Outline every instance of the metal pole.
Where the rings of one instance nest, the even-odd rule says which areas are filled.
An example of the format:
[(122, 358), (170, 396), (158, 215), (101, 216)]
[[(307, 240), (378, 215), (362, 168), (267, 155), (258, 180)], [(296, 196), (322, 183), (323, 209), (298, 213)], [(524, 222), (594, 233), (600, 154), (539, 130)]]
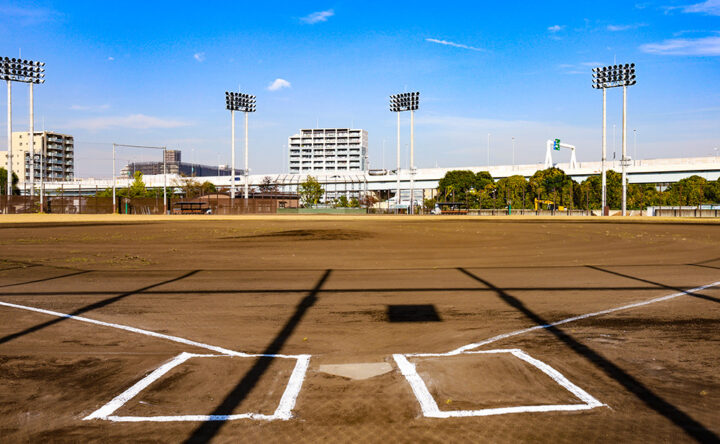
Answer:
[(606, 88), (603, 88), (603, 99), (602, 122), (602, 142), (601, 165), (601, 214), (605, 216), (605, 209), (607, 205), (606, 176), (606, 128)]
[[(6, 193), (7, 203), (12, 193), (12, 112), (11, 97), (12, 91), (11, 82), (9, 79), (7, 82), (7, 140), (8, 144), (7, 167), (7, 176)], [(6, 204), (6, 212), (8, 208)]]
[(112, 146), (113, 147), (112, 152), (112, 188), (113, 210), (113, 214), (115, 214), (117, 209), (116, 206), (116, 181), (115, 177), (116, 165), (116, 145), (114, 142)]
[(414, 110), (410, 110), (411, 122), (411, 130), (410, 153), (410, 210), (410, 214), (414, 214), (414, 176), (415, 172), (414, 159)]
[(30, 162), (30, 167), (29, 171), (30, 179), (30, 197), (34, 196), (34, 128), (34, 85), (32, 82), (29, 84), (29, 88), (30, 116), (29, 114), (30, 121), (29, 126), (30, 138), (29, 142)]
[(231, 110), (231, 206), (234, 202), (235, 196), (235, 121), (234, 110)]
[(626, 122), (627, 100), (627, 86), (623, 86), (623, 111), (622, 134), (622, 207), (622, 217), (627, 215), (626, 207), (627, 199), (627, 176), (626, 141)]
[(167, 186), (167, 180), (166, 157), (166, 147), (163, 147), (163, 172), (164, 180), (163, 187), (164, 209), (164, 214), (168, 214), (168, 202), (166, 190)]
[(400, 168), (401, 164), (400, 163), (401, 159), (400, 154), (400, 112), (397, 112), (397, 166), (396, 173), (397, 183), (396, 206), (396, 213), (399, 213), (400, 197)]
[(515, 139), (516, 138), (512, 137), (512, 158), (513, 166), (515, 166)]
[(245, 169), (244, 173), (245, 177), (244, 190), (245, 205), (247, 206), (247, 202), (249, 190), (249, 178), (248, 155), (248, 143), (249, 139), (248, 134), (248, 114), (247, 110), (244, 114), (245, 122), (245, 151), (244, 155), (245, 159)]

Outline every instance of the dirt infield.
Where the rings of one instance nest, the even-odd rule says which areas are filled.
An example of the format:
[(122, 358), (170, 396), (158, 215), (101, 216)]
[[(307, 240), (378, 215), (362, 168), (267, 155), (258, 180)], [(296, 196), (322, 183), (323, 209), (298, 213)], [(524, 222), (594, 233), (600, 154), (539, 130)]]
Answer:
[[(369, 442), (530, 441), (710, 442), (718, 440), (720, 395), (720, 223), (704, 220), (700, 223), (635, 219), (630, 223), (593, 219), (358, 217), (214, 217), (190, 218), (29, 215), (0, 221), (0, 439), (4, 442), (56, 441), (271, 442), (365, 441)], [(338, 365), (351, 370), (348, 378), (320, 370)], [(385, 369), (368, 376), (362, 377), (362, 368)]]

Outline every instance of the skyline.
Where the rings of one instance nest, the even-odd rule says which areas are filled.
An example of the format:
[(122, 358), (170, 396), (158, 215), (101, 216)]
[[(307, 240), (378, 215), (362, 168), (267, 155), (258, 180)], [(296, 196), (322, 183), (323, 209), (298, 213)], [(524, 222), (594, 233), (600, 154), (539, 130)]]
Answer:
[[(635, 3), (610, 2), (601, 12), (591, 6), (552, 2), (541, 5), (478, 5), (469, 2), (447, 7), (420, 3), (416, 9), (403, 5), (334, 3), (249, 5), (198, 10), (172, 3), (108, 5), (50, 2), (0, 2), (0, 55), (46, 61), (46, 83), (35, 88), (36, 127), (75, 136), (76, 177), (109, 177), (112, 142), (162, 146), (183, 151), (183, 160), (204, 164), (230, 163), (230, 117), (224, 106), (224, 91), (239, 91), (257, 96), (257, 112), (250, 115), (250, 165), (252, 174), (283, 172), (287, 139), (303, 127), (353, 127), (368, 130), (371, 168), (395, 168), (396, 115), (388, 110), (388, 96), (402, 91), (421, 91), (420, 107), (415, 116), (415, 167), (486, 165), (487, 133), (491, 133), (491, 164), (511, 164), (514, 136), (517, 163), (539, 163), (544, 159), (545, 140), (557, 138), (577, 146), (578, 161), (598, 161), (600, 156), (602, 93), (591, 88), (591, 67), (634, 62), (637, 66), (638, 84), (628, 89), (628, 155), (635, 157), (633, 130), (637, 130), (639, 158), (713, 156), (720, 143), (720, 86), (711, 80), (720, 78), (720, 0)], [(621, 149), (621, 90), (608, 90), (608, 159)], [(13, 131), (27, 130), (27, 88), (17, 84), (13, 86)], [(409, 116), (402, 115), (403, 169), (407, 164), (406, 145), (409, 141)], [(151, 160), (151, 153), (127, 152), (118, 156), (122, 160)], [(6, 128), (1, 125), (0, 149), (6, 149)], [(242, 125), (237, 125), (236, 136), (243, 137)]]

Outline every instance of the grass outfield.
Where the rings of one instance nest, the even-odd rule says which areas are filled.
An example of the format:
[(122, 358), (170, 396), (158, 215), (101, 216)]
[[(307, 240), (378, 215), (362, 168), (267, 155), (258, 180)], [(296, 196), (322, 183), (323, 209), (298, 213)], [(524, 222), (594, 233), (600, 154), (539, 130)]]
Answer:
[(720, 356), (720, 227), (715, 219), (374, 216), (227, 216), (11, 215), (0, 217), (0, 331), (0, 441), (237, 442), (516, 442), (521, 441), (718, 442), (717, 407), (720, 403)]

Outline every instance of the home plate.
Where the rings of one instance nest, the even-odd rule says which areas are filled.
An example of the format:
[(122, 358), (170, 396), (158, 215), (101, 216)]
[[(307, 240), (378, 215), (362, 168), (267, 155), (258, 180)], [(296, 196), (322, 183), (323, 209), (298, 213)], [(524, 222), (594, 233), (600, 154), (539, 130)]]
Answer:
[(356, 380), (360, 380), (367, 379), (387, 373), (392, 370), (392, 366), (388, 363), (384, 362), (378, 363), (363, 363), (345, 364), (323, 365), (319, 365), (319, 371), (324, 373)]

